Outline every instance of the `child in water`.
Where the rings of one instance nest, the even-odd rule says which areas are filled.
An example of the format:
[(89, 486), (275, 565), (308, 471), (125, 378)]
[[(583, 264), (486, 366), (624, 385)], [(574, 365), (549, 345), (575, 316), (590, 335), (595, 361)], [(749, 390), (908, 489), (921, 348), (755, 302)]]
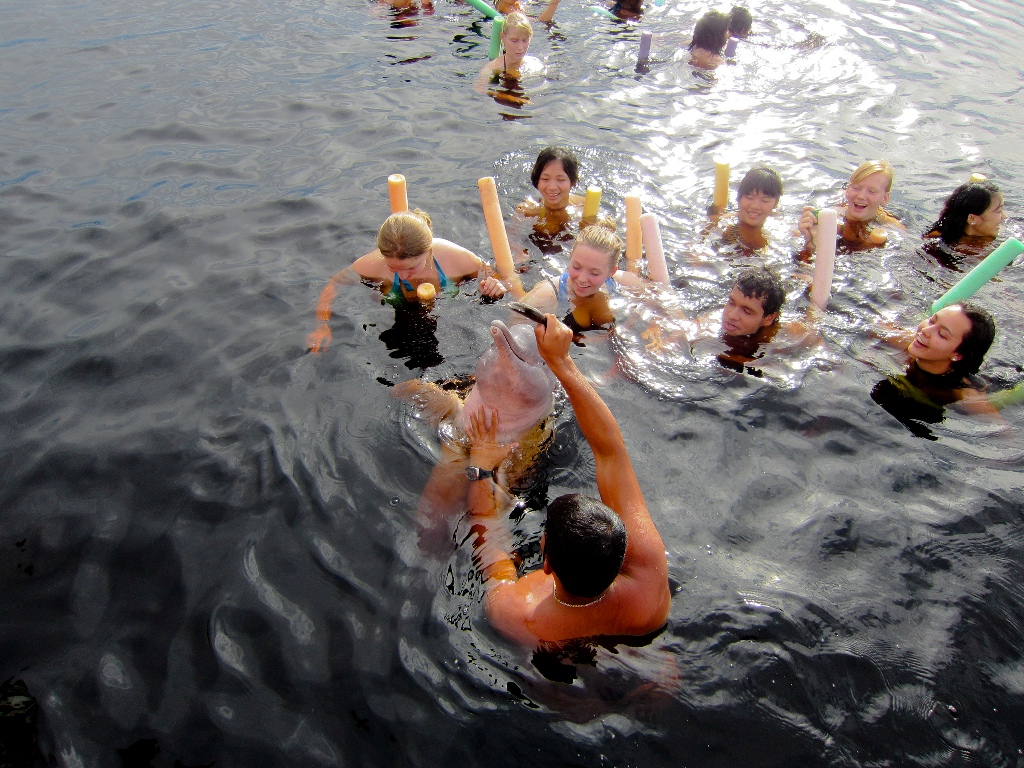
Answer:
[(947, 199), (938, 219), (923, 237), (938, 238), (947, 250), (963, 255), (982, 256), (990, 250), (1006, 217), (1002, 193), (997, 185), (988, 181), (965, 183), (954, 190)]
[[(838, 205), (839, 222), (838, 237), (849, 250), (859, 250), (883, 245), (888, 241), (885, 227), (894, 226), (903, 229), (903, 225), (882, 207), (890, 200), (890, 192), (894, 177), (893, 167), (885, 159), (864, 162), (851, 175), (844, 196), (844, 204)], [(799, 231), (805, 239), (804, 255), (809, 255), (816, 250), (817, 212), (812, 206), (805, 206), (798, 222)]]
[(543, 73), (544, 69), (543, 63), (535, 57), (527, 55), (533, 32), (529, 21), (526, 16), (519, 12), (513, 12), (506, 17), (500, 38), (502, 45), (502, 53), (483, 67), (478, 75), (474, 88), (481, 93), (486, 93), (489, 85), (501, 78), (509, 78), (517, 80), (527, 75)]
[(380, 228), (377, 237), (377, 247), (334, 275), (321, 293), (316, 310), (319, 326), (307, 336), (307, 346), (314, 354), (326, 350), (332, 338), (329, 322), (333, 302), (338, 284), (352, 284), (364, 280), (378, 283), (380, 291), (389, 302), (417, 302), (421, 287), (427, 284), (433, 289), (426, 292), (431, 296), (468, 279), (478, 278), (480, 294), (492, 298), (499, 298), (505, 294), (505, 286), (495, 278), (487, 264), (472, 252), (450, 241), (434, 237), (430, 216), (419, 209), (391, 214)]

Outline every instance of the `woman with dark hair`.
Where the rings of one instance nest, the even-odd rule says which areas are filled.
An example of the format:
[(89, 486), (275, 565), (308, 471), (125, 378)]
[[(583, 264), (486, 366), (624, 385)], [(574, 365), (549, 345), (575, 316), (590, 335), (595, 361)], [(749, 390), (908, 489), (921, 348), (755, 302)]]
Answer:
[(988, 181), (965, 183), (954, 190), (946, 200), (939, 218), (924, 236), (928, 238), (939, 238), (946, 248), (966, 255), (980, 255), (992, 245), (1006, 217), (1002, 193), (997, 185)]
[(945, 307), (920, 323), (915, 331), (902, 330), (887, 336), (886, 340), (905, 349), (909, 362), (906, 372), (881, 382), (872, 390), (872, 398), (919, 436), (932, 438), (930, 430), (921, 423), (938, 423), (944, 418), (944, 406), (960, 403), (959, 409), (969, 413), (996, 413), (996, 409), (984, 395), (984, 385), (975, 378), (995, 337), (995, 322), (989, 313), (976, 305), (966, 302)]
[(730, 18), (727, 14), (717, 11), (708, 11), (697, 21), (689, 47), (690, 55), (690, 64), (696, 67), (704, 69), (716, 69), (724, 60), (723, 53), (729, 36)]
[[(535, 236), (531, 238), (543, 253), (562, 251), (561, 244), (551, 242), (554, 238), (571, 240), (575, 233), (569, 231), (582, 215), (581, 206), (585, 198), (572, 194), (572, 190), (579, 180), (579, 164), (576, 155), (566, 147), (548, 146), (539, 152), (531, 172), (531, 182), (540, 194), (539, 201), (528, 200), (515, 207), (518, 214), (531, 222)], [(510, 229), (514, 232), (517, 228), (513, 222)], [(525, 238), (520, 232), (519, 237)]]

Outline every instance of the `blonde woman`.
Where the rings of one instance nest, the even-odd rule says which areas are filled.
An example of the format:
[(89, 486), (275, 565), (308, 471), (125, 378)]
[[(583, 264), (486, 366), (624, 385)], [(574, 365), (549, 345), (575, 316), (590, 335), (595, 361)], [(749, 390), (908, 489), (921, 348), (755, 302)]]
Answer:
[(430, 216), (418, 209), (392, 214), (382, 225), (377, 236), (377, 247), (334, 275), (322, 292), (315, 311), (320, 324), (307, 338), (307, 345), (315, 354), (327, 349), (332, 337), (329, 322), (332, 304), (338, 285), (353, 284), (362, 280), (378, 282), (381, 293), (389, 303), (416, 302), (418, 286), (428, 283), (439, 293), (468, 279), (478, 278), (480, 294), (496, 299), (504, 295), (505, 288), (485, 262), (472, 252), (448, 240), (434, 237)]
[[(895, 226), (904, 229), (903, 225), (882, 207), (889, 202), (894, 173), (891, 164), (885, 160), (873, 160), (861, 164), (852, 174), (847, 185), (843, 203), (837, 207), (840, 218), (839, 237), (849, 248), (858, 249), (876, 247), (885, 244), (887, 237), (884, 227)], [(812, 206), (805, 206), (798, 222), (798, 227), (805, 240), (805, 252), (812, 253), (816, 247), (815, 239), (817, 232), (817, 212)]]
[(533, 32), (528, 18), (520, 12), (513, 12), (506, 17), (501, 35), (502, 53), (483, 67), (479, 74), (474, 87), (479, 93), (486, 93), (490, 84), (501, 78), (509, 78), (517, 80), (524, 76), (543, 72), (544, 66), (540, 59), (527, 55)]

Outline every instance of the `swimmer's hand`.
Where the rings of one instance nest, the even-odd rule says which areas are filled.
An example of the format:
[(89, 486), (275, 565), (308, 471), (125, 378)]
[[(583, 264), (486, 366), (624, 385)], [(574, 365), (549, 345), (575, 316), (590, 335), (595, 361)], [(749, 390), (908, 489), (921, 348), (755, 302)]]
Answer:
[(479, 288), (481, 295), (491, 298), (500, 298), (505, 294), (506, 290), (505, 286), (495, 277), (489, 275), (479, 279)]
[(513, 450), (517, 447), (517, 443), (507, 443), (503, 444), (498, 442), (498, 413), (496, 409), (486, 409), (481, 405), (476, 412), (469, 412), (469, 420), (466, 426), (466, 434), (471, 443), (470, 456), (470, 464), (486, 469), (495, 469), (512, 454)]
[(817, 231), (817, 211), (811, 206), (804, 206), (800, 217), (798, 221), (798, 228), (805, 240), (805, 245), (809, 248), (815, 250), (815, 238)]
[(659, 352), (664, 350), (666, 346), (662, 336), (661, 327), (651, 323), (645, 331), (641, 333), (641, 338), (647, 341), (646, 349), (653, 352)]
[(308, 350), (314, 354), (318, 354), (326, 350), (329, 346), (332, 337), (332, 333), (328, 323), (322, 322), (318, 327), (307, 336), (306, 341)]

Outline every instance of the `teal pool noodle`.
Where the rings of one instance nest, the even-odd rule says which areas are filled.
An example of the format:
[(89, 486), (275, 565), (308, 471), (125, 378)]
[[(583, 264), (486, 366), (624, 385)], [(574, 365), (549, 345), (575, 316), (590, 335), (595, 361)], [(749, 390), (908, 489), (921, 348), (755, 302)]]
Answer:
[(499, 15), (498, 14), (497, 10), (482, 0), (464, 0), (470, 5), (489, 18), (493, 18)]
[(493, 60), (501, 54), (501, 34), (503, 30), (504, 18), (497, 14), (493, 19), (490, 41), (489, 55), (489, 59)]
[(989, 400), (992, 405), (1000, 410), (1008, 406), (1015, 405), (1024, 402), (1024, 381), (1007, 390), (1000, 391), (989, 396)]
[(595, 14), (612, 18), (618, 18), (616, 15), (606, 8), (602, 6), (595, 5), (590, 8)]
[(933, 314), (943, 308), (967, 299), (1024, 251), (1024, 244), (1014, 238), (1009, 238), (997, 248), (954, 286), (930, 306), (929, 314)]

